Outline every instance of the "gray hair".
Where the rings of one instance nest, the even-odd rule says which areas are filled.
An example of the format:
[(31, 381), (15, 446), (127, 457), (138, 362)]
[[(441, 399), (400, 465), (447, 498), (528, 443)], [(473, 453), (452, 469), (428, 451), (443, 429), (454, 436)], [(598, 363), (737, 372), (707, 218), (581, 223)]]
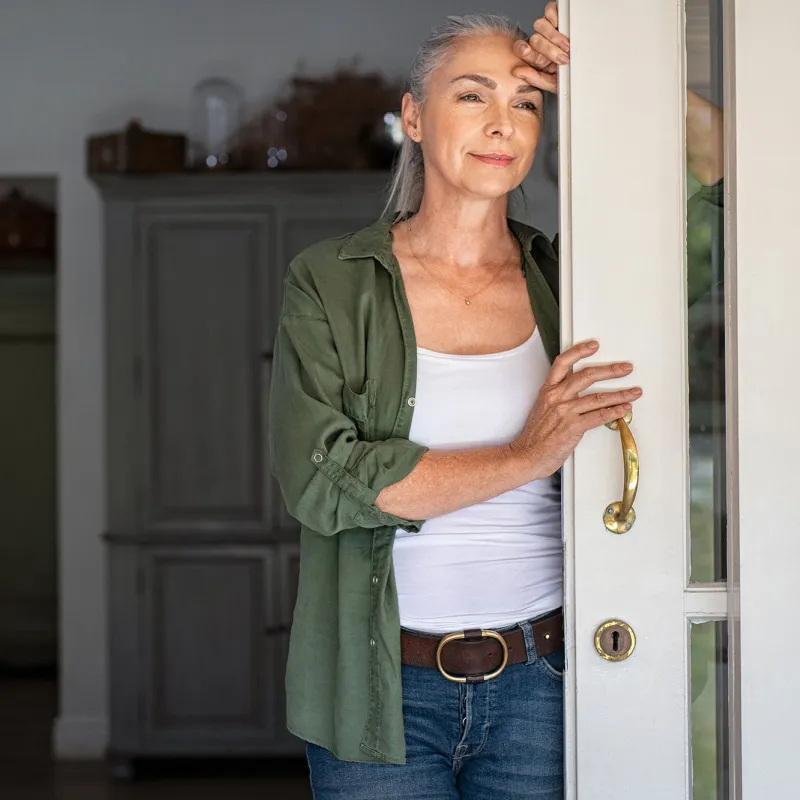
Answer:
[[(416, 103), (424, 104), (428, 81), (432, 73), (444, 63), (454, 46), (465, 37), (480, 35), (506, 35), (511, 38), (527, 41), (528, 37), (517, 23), (504, 16), (487, 13), (476, 13), (460, 16), (450, 16), (440, 25), (435, 28), (419, 48), (410, 70), (406, 91), (410, 93)], [(389, 217), (396, 215), (401, 219), (414, 214), (419, 210), (424, 188), (424, 164), (421, 144), (405, 136), (396, 160), (386, 203), (382, 216)]]

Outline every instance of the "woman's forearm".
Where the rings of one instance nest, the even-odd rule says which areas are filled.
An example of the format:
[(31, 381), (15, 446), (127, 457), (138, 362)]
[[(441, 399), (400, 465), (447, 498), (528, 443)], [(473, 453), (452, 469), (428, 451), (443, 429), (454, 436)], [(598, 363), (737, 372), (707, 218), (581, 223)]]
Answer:
[(424, 454), (412, 472), (402, 480), (382, 490), (375, 503), (380, 510), (406, 519), (425, 520), (461, 509), (490, 499), (538, 478), (528, 461), (507, 445), (452, 451), (430, 450)]
[(704, 185), (711, 185), (719, 181), (724, 176), (724, 138), (723, 113), (721, 109), (690, 90), (687, 91), (686, 143), (688, 166), (692, 174)]

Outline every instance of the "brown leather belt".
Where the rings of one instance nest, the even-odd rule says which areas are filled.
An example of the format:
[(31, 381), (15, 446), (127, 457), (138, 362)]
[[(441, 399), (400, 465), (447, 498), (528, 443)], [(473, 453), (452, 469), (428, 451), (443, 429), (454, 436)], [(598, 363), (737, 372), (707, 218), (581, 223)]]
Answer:
[[(507, 665), (526, 662), (528, 658), (522, 627), (516, 627), (501, 633), (489, 630), (473, 629), (441, 636), (417, 633), (401, 630), (401, 660), (404, 665), (436, 668), (449, 680), (461, 683), (478, 683), (498, 676)], [(560, 609), (555, 614), (532, 623), (533, 639), (537, 656), (548, 655), (563, 649), (563, 615)]]

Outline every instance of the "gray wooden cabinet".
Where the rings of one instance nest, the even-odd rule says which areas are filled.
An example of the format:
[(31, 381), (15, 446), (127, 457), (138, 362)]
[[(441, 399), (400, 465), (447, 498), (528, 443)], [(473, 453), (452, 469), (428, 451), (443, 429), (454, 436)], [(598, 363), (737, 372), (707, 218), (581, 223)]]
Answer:
[(98, 178), (105, 209), (106, 363), (107, 464), (111, 731), (110, 756), (124, 773), (129, 758), (152, 755), (302, 755), (303, 745), (285, 730), (284, 671), (299, 568), (299, 528), (286, 512), (269, 466), (267, 409), (273, 340), (282, 298), (282, 283), (290, 258), (313, 242), (360, 228), (378, 217), (388, 175), (381, 173), (280, 173), (264, 175), (195, 175), (149, 178)]

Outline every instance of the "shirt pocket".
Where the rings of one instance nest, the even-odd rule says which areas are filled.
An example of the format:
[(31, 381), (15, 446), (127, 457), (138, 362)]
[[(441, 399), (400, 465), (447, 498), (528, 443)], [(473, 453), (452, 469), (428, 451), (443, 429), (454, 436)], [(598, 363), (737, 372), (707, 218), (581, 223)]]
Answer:
[(374, 422), (377, 387), (376, 379), (366, 379), (361, 393), (354, 392), (345, 381), (343, 385), (342, 407), (345, 414), (355, 423), (360, 439), (367, 441), (373, 441), (374, 431)]

